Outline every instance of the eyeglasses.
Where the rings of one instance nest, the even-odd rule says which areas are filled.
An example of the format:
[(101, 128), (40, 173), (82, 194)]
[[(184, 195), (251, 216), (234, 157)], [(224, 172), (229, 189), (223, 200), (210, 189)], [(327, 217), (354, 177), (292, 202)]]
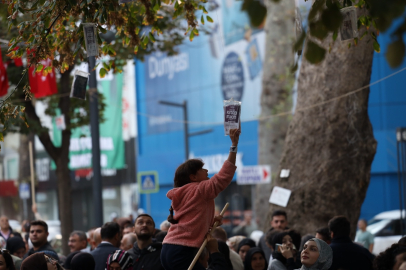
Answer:
[(6, 253), (4, 254), (10, 254), (10, 252), (6, 249), (0, 249), (0, 254)]

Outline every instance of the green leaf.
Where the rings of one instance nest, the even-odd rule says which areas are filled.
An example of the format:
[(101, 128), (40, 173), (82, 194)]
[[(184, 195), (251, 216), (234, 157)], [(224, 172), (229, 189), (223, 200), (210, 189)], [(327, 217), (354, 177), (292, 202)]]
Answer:
[(137, 54), (138, 50), (138, 46), (135, 46), (134, 50), (134, 54)]
[(387, 51), (386, 54), (386, 58), (390, 66), (393, 68), (397, 67), (402, 64), (403, 61), (405, 56), (405, 49), (406, 51), (405, 45), (402, 39), (397, 39), (399, 40), (395, 41), (388, 45)]
[(99, 72), (100, 77), (103, 78), (106, 76), (107, 72), (108, 71), (104, 68), (101, 68)]
[(213, 19), (209, 16), (206, 16), (206, 20), (211, 23), (213, 23)]
[(160, 6), (157, 2), (153, 9), (156, 13), (160, 8)]
[(43, 67), (43, 65), (42, 64), (38, 64), (36, 68), (36, 72), (38, 72), (42, 71)]
[[(379, 43), (375, 40), (373, 44), (373, 46), (374, 50), (378, 53), (380, 53), (380, 47)], [(389, 50), (389, 47), (388, 48)]]
[(307, 60), (311, 63), (315, 64), (319, 63), (325, 58), (326, 50), (317, 44), (310, 40), (309, 40), (307, 44), (306, 49), (305, 56)]
[(313, 20), (316, 16), (319, 11), (323, 8), (325, 4), (325, 0), (316, 0), (312, 6), (312, 7), (309, 13), (308, 18), (309, 21)]
[(328, 36), (328, 31), (324, 25), (321, 21), (316, 21), (318, 22), (313, 22), (309, 24), (310, 33), (311, 35), (319, 39), (320, 40), (322, 40)]
[(152, 33), (150, 31), (149, 35), (149, 39), (152, 40), (150, 41), (154, 43), (156, 41)]
[(110, 69), (109, 65), (105, 62), (103, 62), (103, 67), (108, 71), (110, 71)]
[(0, 141), (4, 141), (4, 137), (2, 132), (0, 132)]
[(201, 23), (203, 26), (205, 22), (204, 17), (202, 14), (201, 19)]
[(325, 9), (322, 14), (321, 19), (323, 23), (327, 30), (332, 31), (333, 31), (337, 30), (340, 26), (343, 20), (342, 14), (341, 13), (338, 7), (335, 4), (330, 7), (332, 8)]
[(191, 31), (189, 36), (189, 40), (192, 41), (193, 41), (194, 37), (195, 36), (194, 31)]

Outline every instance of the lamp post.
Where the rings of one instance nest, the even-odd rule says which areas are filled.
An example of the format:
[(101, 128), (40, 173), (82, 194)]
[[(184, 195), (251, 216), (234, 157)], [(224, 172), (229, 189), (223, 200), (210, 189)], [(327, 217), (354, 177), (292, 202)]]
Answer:
[(177, 103), (166, 101), (158, 101), (159, 104), (170, 106), (179, 107), (183, 109), (184, 130), (184, 134), (185, 154), (185, 160), (189, 160), (189, 137), (200, 135), (207, 133), (209, 133), (213, 131), (212, 129), (204, 130), (192, 133), (188, 133), (188, 124), (187, 105), (187, 101), (185, 100), (184, 99), (183, 103)]
[(91, 127), (92, 147), (92, 159), (93, 179), (92, 183), (94, 220), (94, 226), (101, 226), (103, 223), (103, 212), (102, 189), (101, 167), (100, 164), (100, 141), (99, 122), (98, 99), (97, 80), (95, 66), (95, 57), (91, 56), (89, 59), (89, 70), (90, 76), (89, 80), (90, 106), (90, 123)]

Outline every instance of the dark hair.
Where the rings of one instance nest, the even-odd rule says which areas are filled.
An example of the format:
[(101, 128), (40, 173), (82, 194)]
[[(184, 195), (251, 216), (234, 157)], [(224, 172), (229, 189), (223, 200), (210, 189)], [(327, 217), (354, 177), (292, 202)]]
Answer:
[(299, 232), (292, 229), (293, 230), (289, 230), (288, 233), (292, 239), (292, 243), (295, 245), (296, 249), (299, 249), (301, 242), (301, 236)]
[(198, 172), (197, 171), (203, 168), (204, 164), (201, 159), (189, 159), (178, 167), (176, 170), (174, 178), (174, 187), (181, 187), (185, 185), (190, 183), (190, 179), (189, 177), (190, 175), (194, 175)]
[[(95, 269), (95, 260), (93, 256), (89, 253), (84, 253), (80, 252), (74, 256), (71, 261), (71, 270), (94, 269)], [(119, 229), (118, 223), (117, 226)]]
[(286, 220), (287, 219), (287, 215), (285, 211), (281, 210), (276, 210), (272, 213), (271, 220), (276, 216), (285, 216)]
[(322, 240), (326, 241), (324, 242), (331, 241), (331, 236), (330, 231), (328, 227), (322, 227), (324, 228), (320, 228), (316, 230), (316, 233), (320, 234), (322, 236)]
[[(190, 175), (194, 175), (198, 172), (197, 171), (203, 168), (204, 164), (201, 159), (189, 159), (178, 167), (176, 170), (174, 178), (174, 186), (175, 188), (184, 186), (185, 185), (190, 183)], [(170, 210), (169, 208), (170, 214), (167, 219), (171, 224), (176, 224), (179, 222), (173, 218), (173, 208), (171, 204)]]
[(8, 251), (13, 255), (18, 250), (22, 248), (26, 248), (25, 244), (22, 238), (20, 237), (15, 236), (13, 237), (9, 237), (6, 242), (6, 246)]
[(274, 236), (277, 234), (282, 232), (281, 230), (273, 229), (274, 230), (269, 230), (266, 235), (265, 239), (267, 243), (271, 246), (272, 246)]
[(76, 230), (77, 231), (73, 231), (70, 235), (70, 237), (74, 235), (78, 235), (80, 241), (87, 241), (87, 237), (86, 233), (82, 231)]
[(135, 220), (135, 224), (137, 220), (137, 219), (144, 216), (147, 217), (148, 217), (152, 220), (154, 228), (155, 228), (155, 223), (153, 218), (148, 214), (145, 213), (143, 214), (138, 215), (136, 219)]
[(167, 234), (167, 232), (161, 231), (155, 235), (155, 238), (157, 242), (163, 242), (163, 241)]
[(244, 263), (244, 269), (247, 270), (252, 270), (252, 266), (251, 264), (253, 255), (257, 253), (263, 254), (262, 255), (264, 259), (265, 263), (265, 265), (264, 270), (266, 270), (268, 267), (267, 261), (265, 257), (264, 251), (261, 248), (257, 247), (253, 247), (255, 248), (250, 248), (247, 252), (245, 259), (243, 263)]
[(120, 228), (117, 222), (106, 222), (101, 228), (101, 239), (103, 240), (112, 239), (117, 235), (115, 234), (120, 233)]
[(212, 236), (217, 239), (225, 242), (226, 240), (227, 242), (227, 232), (221, 227), (217, 227), (212, 230)]
[(32, 221), (30, 224), (29, 232), (31, 228), (31, 226), (43, 226), (45, 230), (45, 232), (48, 232), (48, 227), (47, 223), (41, 220), (35, 220), (37, 221)]
[(241, 247), (246, 245), (250, 246), (250, 248), (256, 247), (255, 241), (251, 240), (253, 239), (247, 238), (245, 238), (241, 240), (238, 245), (237, 252), (238, 254), (239, 252), (241, 248)]
[(305, 243), (311, 239), (315, 238), (316, 237), (310, 234), (306, 234), (308, 235), (303, 236), (301, 240), (300, 246), (298, 250), (300, 252), (302, 251)]
[(286, 235), (290, 235), (289, 234), (287, 231), (284, 231), (280, 232), (274, 235), (273, 239), (272, 237), (272, 242), (270, 243), (272, 247), (274, 250), (275, 253), (276, 249), (276, 244), (282, 244), (283, 239)]
[(66, 257), (64, 264), (63, 262), (63, 267), (66, 269), (71, 269), (71, 262), (73, 258), (76, 254), (80, 253), (80, 251), (75, 251), (71, 253), (67, 256)]
[(373, 266), (375, 270), (383, 270), (392, 269), (395, 263), (396, 256), (402, 253), (406, 253), (406, 246), (398, 244), (393, 244), (392, 246), (388, 248), (383, 252), (380, 253), (375, 259), (373, 263)]
[(13, 260), (8, 250), (1, 250), (0, 248), (0, 256), (1, 254), (4, 258), (6, 263), (6, 268), (9, 270), (15, 270), (15, 268)]
[(406, 245), (406, 236), (402, 237), (398, 242), (398, 244), (405, 245)]
[(335, 217), (333, 217), (328, 223), (329, 231), (334, 233), (334, 237), (342, 237), (347, 236), (347, 238), (350, 234), (350, 223), (346, 216), (337, 216)]

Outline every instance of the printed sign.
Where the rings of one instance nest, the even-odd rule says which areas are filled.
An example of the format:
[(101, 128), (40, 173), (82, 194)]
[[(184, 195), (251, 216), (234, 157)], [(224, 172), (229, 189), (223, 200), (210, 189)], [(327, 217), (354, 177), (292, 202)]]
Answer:
[(341, 9), (341, 13), (343, 17), (343, 21), (340, 28), (340, 33), (341, 39), (342, 41), (352, 39), (356, 37), (358, 37), (357, 24), (357, 19), (356, 8), (353, 6), (349, 7), (348, 7)]
[(20, 183), (19, 190), (19, 195), (21, 199), (29, 199), (30, 197), (30, 185), (26, 183), (22, 183), (21, 185)]
[(230, 128), (231, 129), (236, 129), (240, 128), (240, 118), (241, 102), (230, 99), (231, 100), (226, 100), (223, 102), (224, 106), (224, 125), (225, 135), (229, 135)]
[(240, 168), (242, 169), (237, 170), (237, 184), (240, 185), (260, 184), (267, 183), (271, 183), (271, 167), (268, 165), (258, 165), (254, 166), (247, 166)]
[(96, 27), (95, 24), (91, 23), (83, 23), (84, 31), (85, 42), (86, 48), (86, 52), (88, 57), (93, 56), (98, 56), (99, 53), (97, 39), (96, 31)]
[(159, 187), (158, 172), (156, 171), (150, 171), (146, 172), (138, 172), (137, 177), (139, 188), (140, 193), (143, 194), (156, 193), (159, 191)]
[(55, 120), (56, 128), (59, 130), (64, 130), (66, 129), (65, 118), (63, 114), (61, 115), (56, 117)]
[(72, 85), (70, 97), (72, 97), (81, 99), (85, 100), (86, 98), (86, 92), (89, 73), (78, 70), (76, 70), (74, 75), (74, 79)]
[(269, 201), (270, 203), (278, 205), (284, 207), (288, 206), (287, 205), (291, 194), (291, 190), (286, 189), (281, 187), (275, 186), (272, 191)]

